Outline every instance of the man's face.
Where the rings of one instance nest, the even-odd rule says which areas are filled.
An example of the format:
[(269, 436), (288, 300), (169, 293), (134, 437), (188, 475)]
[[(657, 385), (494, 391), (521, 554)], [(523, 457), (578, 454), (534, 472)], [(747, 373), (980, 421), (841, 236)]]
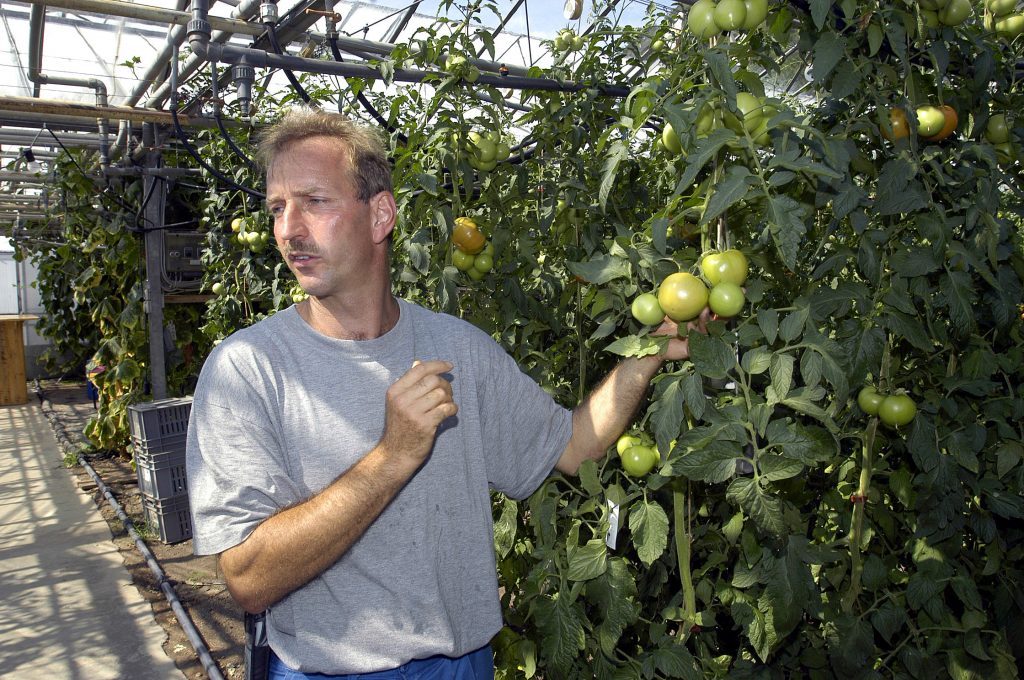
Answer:
[(336, 142), (323, 137), (307, 139), (293, 144), (277, 157), (267, 173), (267, 205), (273, 219), (276, 243), (287, 264), (304, 290), (311, 296), (325, 298), (349, 288), (357, 287), (365, 266), (372, 261), (379, 247), (378, 236), (374, 231), (373, 198), (368, 204), (358, 200), (347, 159)]

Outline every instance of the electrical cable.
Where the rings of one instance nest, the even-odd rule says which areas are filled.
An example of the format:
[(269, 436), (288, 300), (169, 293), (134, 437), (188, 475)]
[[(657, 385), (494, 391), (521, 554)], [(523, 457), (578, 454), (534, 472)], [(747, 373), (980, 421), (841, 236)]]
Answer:
[[(309, 104), (312, 100), (295, 77), (291, 70), (287, 69), (282, 69), (289, 82), (305, 104)], [(267, 28), (267, 34), (272, 47), (275, 53), (282, 56), (284, 53), (278, 41), (274, 27), (269, 21), (265, 25)]]
[(252, 170), (258, 172), (258, 167), (236, 144), (224, 126), (221, 114), (218, 90), (218, 78), (216, 62), (211, 60), (210, 64), (211, 70), (211, 90), (214, 106), (214, 118), (223, 138), (235, 154)]

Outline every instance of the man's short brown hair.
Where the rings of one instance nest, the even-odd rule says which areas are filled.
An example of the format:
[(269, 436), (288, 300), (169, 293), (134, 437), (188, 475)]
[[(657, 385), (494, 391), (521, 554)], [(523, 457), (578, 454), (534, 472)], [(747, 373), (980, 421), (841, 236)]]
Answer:
[(266, 172), (270, 170), (277, 156), (294, 143), (315, 137), (323, 137), (335, 141), (346, 157), (359, 200), (365, 202), (382, 191), (392, 192), (391, 166), (382, 139), (377, 130), (353, 121), (343, 115), (310, 108), (294, 108), (287, 111), (281, 119), (260, 134), (257, 141), (257, 158)]

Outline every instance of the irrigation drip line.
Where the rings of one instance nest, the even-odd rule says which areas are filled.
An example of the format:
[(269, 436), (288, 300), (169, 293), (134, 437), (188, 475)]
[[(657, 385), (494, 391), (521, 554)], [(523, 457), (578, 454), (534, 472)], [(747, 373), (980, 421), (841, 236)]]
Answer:
[[(283, 72), (291, 85), (305, 104), (310, 104), (311, 98), (299, 82), (292, 71), (284, 67)], [(268, 22), (266, 23), (267, 31), (266, 33), (269, 39), (272, 48), (276, 54), (283, 55), (284, 53), (278, 40), (273, 24)], [(211, 61), (211, 64), (215, 62)]]
[(135, 528), (132, 522), (110, 490), (85, 458), (76, 451), (63, 425), (59, 420), (37, 379), (34, 385), (34, 391), (39, 399), (44, 415), (50, 423), (58, 442), (65, 453), (73, 453), (76, 457), (77, 461), (86, 471), (118, 517), (154, 575), (166, 600), (170, 605), (179, 623), (197, 654), (202, 665), (210, 680), (226, 680), (210, 653), (209, 649), (188, 613), (182, 605), (170, 581), (157, 560)]

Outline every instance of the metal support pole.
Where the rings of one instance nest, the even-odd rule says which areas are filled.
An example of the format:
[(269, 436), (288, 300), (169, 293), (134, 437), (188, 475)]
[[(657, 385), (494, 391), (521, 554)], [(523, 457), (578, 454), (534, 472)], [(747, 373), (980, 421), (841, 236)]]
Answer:
[[(149, 360), (151, 391), (154, 399), (163, 399), (167, 397), (164, 337), (163, 293), (160, 273), (163, 244), (164, 209), (166, 200), (166, 181), (154, 174), (147, 174), (143, 177), (145, 214), (144, 225), (145, 232), (146, 278), (145, 310), (147, 314), (149, 341)], [(158, 168), (163, 160), (157, 146), (156, 133), (153, 124), (144, 125), (143, 136), (148, 149), (145, 159), (145, 168)]]

